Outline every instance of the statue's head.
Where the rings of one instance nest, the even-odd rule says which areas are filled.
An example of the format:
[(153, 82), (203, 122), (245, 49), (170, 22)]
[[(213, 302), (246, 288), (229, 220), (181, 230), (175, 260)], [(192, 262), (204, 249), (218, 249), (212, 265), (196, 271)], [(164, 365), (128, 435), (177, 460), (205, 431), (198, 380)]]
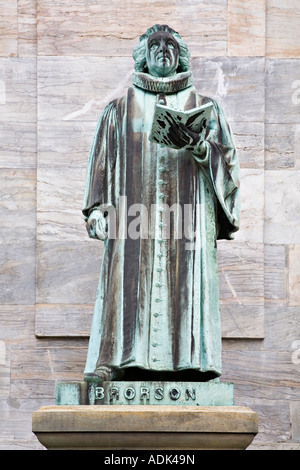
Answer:
[(189, 62), (190, 54), (186, 43), (182, 40), (181, 36), (167, 25), (155, 25), (151, 27), (141, 36), (138, 44), (133, 51), (133, 57), (135, 61), (135, 71), (148, 73), (156, 77), (168, 77), (180, 72), (184, 72), (189, 70)]

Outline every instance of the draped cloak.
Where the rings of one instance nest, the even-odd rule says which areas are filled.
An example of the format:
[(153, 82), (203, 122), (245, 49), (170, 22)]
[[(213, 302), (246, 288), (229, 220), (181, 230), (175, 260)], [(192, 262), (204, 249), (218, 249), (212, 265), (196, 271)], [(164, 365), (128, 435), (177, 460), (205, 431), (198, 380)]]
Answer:
[[(115, 235), (105, 239), (99, 283), (97, 292), (85, 373), (93, 373), (98, 366), (106, 365), (117, 371), (135, 367), (151, 371), (173, 371), (192, 370), (211, 373), (213, 377), (221, 376), (221, 325), (220, 318), (217, 249), (217, 239), (230, 239), (239, 226), (239, 163), (232, 133), (223, 111), (216, 101), (199, 95), (192, 84), (191, 72), (157, 80), (147, 74), (134, 74), (134, 85), (129, 88), (126, 95), (109, 103), (100, 116), (89, 157), (83, 212), (86, 219), (95, 207), (114, 208)], [(191, 109), (209, 101), (213, 101), (213, 111), (205, 132), (206, 154), (202, 155), (199, 150), (177, 150), (148, 141), (155, 105), (162, 96), (168, 106), (183, 110)], [(110, 210), (106, 211), (109, 226), (110, 222)]]

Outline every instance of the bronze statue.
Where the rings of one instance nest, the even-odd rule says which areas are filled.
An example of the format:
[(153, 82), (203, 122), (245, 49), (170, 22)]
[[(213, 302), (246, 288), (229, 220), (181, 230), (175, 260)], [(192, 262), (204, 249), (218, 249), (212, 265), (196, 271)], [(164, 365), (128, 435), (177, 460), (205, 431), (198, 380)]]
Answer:
[[(85, 380), (175, 380), (206, 381), (221, 376), (221, 327), (220, 322), (217, 247), (217, 239), (230, 239), (239, 226), (239, 163), (233, 136), (222, 109), (215, 100), (199, 95), (195, 89), (189, 63), (188, 47), (177, 32), (165, 25), (154, 25), (142, 35), (133, 53), (135, 68), (132, 85), (124, 96), (109, 103), (100, 117), (90, 153), (83, 209), (89, 237), (104, 240), (103, 257), (85, 372)], [(178, 113), (197, 109), (210, 113), (200, 123), (192, 113), (185, 124)], [(154, 119), (156, 110), (166, 111), (165, 118)], [(158, 131), (164, 131), (163, 141), (157, 140)]]

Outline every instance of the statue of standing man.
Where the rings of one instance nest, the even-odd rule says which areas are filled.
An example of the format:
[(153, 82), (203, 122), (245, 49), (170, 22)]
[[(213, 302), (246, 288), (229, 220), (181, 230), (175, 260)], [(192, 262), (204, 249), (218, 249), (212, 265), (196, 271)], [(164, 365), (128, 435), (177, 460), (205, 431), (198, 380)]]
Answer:
[[(90, 152), (83, 208), (89, 237), (104, 240), (102, 263), (85, 371), (85, 380), (171, 380), (206, 381), (221, 376), (221, 335), (217, 251), (217, 239), (230, 239), (239, 226), (239, 163), (233, 136), (222, 109), (214, 100), (200, 95), (195, 89), (189, 65), (189, 51), (181, 36), (166, 25), (154, 25), (142, 35), (133, 53), (135, 68), (132, 85), (124, 96), (109, 103), (100, 117)], [(154, 114), (158, 104), (180, 111), (188, 111), (208, 104), (212, 104), (210, 116), (198, 128), (172, 119), (158, 121), (156, 125), (168, 133), (163, 145), (150, 139)]]

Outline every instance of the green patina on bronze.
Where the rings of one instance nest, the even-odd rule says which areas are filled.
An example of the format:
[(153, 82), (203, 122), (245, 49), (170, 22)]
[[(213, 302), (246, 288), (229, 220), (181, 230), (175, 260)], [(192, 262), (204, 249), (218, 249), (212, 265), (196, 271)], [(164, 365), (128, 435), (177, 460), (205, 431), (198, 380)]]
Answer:
[[(88, 165), (83, 210), (90, 237), (104, 240), (104, 249), (85, 372), (86, 380), (95, 378), (106, 380), (172, 380), (201, 382), (221, 376), (221, 325), (220, 321), (217, 246), (217, 239), (230, 239), (239, 226), (240, 203), (239, 194), (239, 162), (232, 132), (221, 107), (215, 100), (201, 95), (195, 89), (189, 65), (189, 51), (178, 33), (165, 26), (155, 25), (143, 35), (134, 51), (135, 67), (133, 82), (126, 95), (109, 103), (100, 117), (91, 148)], [(169, 138), (173, 146), (158, 144), (149, 140), (156, 103), (162, 103), (171, 108), (184, 111), (199, 107), (210, 102), (214, 105), (210, 117), (198, 132), (184, 126), (170, 125)], [(111, 212), (114, 214), (114, 235), (107, 236), (106, 227), (112, 228)]]

